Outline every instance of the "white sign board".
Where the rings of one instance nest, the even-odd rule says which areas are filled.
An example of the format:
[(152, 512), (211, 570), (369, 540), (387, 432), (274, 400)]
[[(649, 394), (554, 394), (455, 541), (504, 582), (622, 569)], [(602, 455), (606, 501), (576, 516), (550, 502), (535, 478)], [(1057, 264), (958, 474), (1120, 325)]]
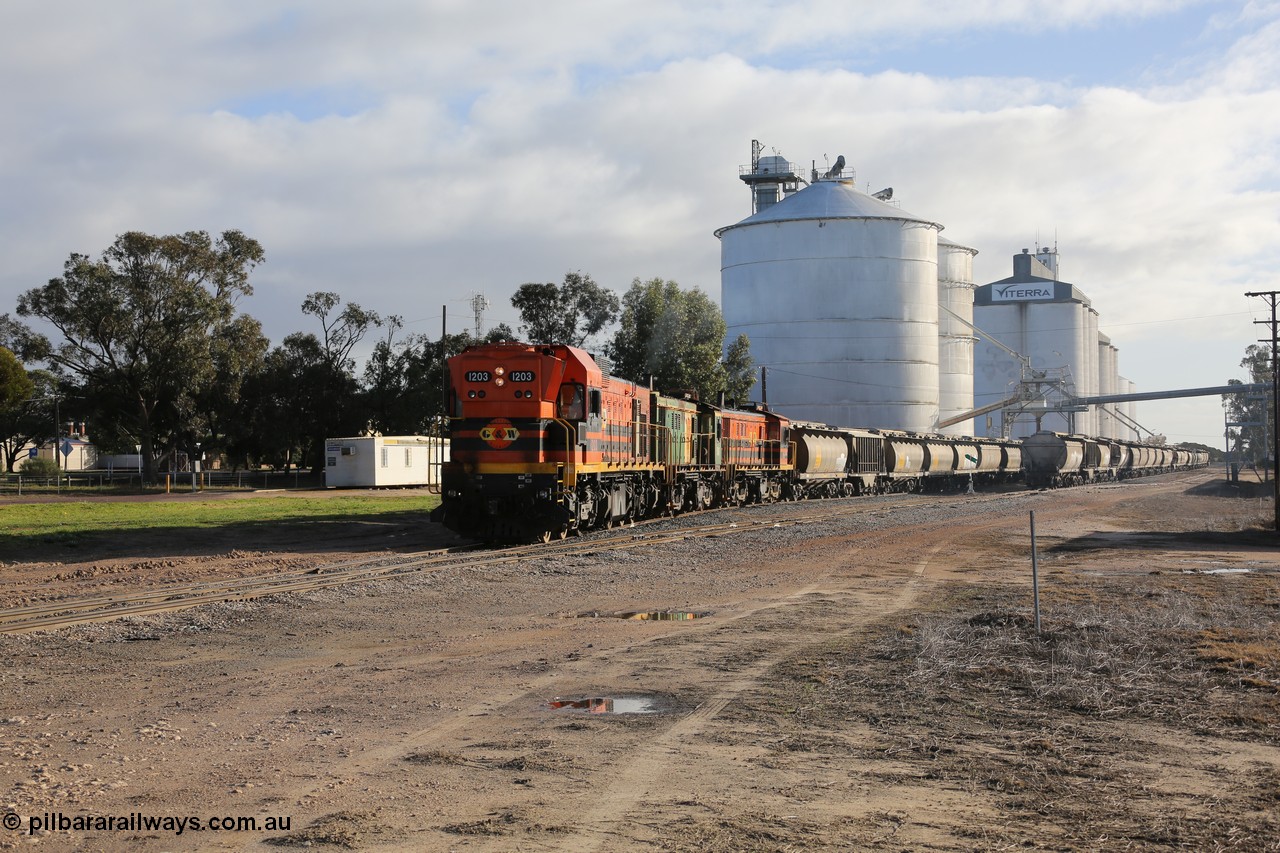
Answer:
[(990, 294), (992, 302), (1026, 301), (1035, 300), (1052, 300), (1055, 296), (1053, 283), (1016, 283), (1004, 285), (991, 285)]

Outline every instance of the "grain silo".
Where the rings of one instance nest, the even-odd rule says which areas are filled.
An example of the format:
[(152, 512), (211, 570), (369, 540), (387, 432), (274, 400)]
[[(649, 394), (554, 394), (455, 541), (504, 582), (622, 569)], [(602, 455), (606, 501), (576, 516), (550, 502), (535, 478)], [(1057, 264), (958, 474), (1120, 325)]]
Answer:
[[(834, 167), (798, 191), (738, 222), (715, 232), (722, 245), (722, 307), (730, 342), (740, 334), (749, 336), (753, 358), (766, 369), (769, 406), (793, 418), (841, 425), (932, 431), (939, 413), (938, 223), (912, 215), (887, 202), (888, 190), (872, 196), (859, 191), (843, 174), (843, 156)], [(758, 378), (754, 396), (762, 393)]]
[[(1118, 394), (1117, 356), (1118, 352), (1107, 335), (1099, 333), (1098, 338), (1099, 369), (1098, 378), (1098, 394), (1103, 396)], [(1109, 438), (1120, 438), (1121, 421), (1116, 416), (1120, 404), (1104, 404), (1098, 407), (1098, 436)]]
[[(1082, 371), (1076, 378), (1076, 394), (1083, 397), (1098, 395), (1100, 374), (1099, 357), (1099, 320), (1097, 311), (1090, 306), (1084, 314), (1085, 324), (1082, 346), (1085, 359)], [(1100, 435), (1099, 406), (1090, 406), (1077, 423), (1077, 430), (1083, 434), (1094, 436)]]
[[(975, 338), (972, 330), (974, 289), (973, 276), (973, 259), (978, 251), (938, 237), (938, 298), (940, 309), (939, 318), (939, 419), (943, 420), (974, 409), (974, 350)], [(974, 420), (970, 418), (938, 431), (949, 435), (974, 435)]]
[[(1134, 400), (1118, 404), (1120, 411), (1128, 418), (1128, 422), (1123, 427), (1119, 436), (1133, 442), (1141, 439), (1140, 433), (1130, 425), (1137, 422), (1137, 404)], [(1137, 393), (1135, 383), (1123, 377), (1118, 377), (1118, 393), (1125, 394), (1132, 394)]]
[[(1079, 397), (1096, 393), (1098, 349), (1097, 315), (1086, 296), (1075, 286), (1057, 279), (1056, 253), (1041, 249), (1035, 257), (1027, 249), (1014, 257), (1014, 276), (976, 288), (974, 314), (976, 327), (1029, 359), (1029, 365), (1045, 382), (1046, 388), (1051, 382)], [(981, 339), (975, 349), (975, 401), (978, 406), (1004, 399), (1017, 390), (1023, 378), (1023, 366), (1003, 349)], [(1096, 419), (1091, 410), (1078, 412), (1032, 412), (1021, 417), (1009, 434), (1021, 438), (1040, 429), (1090, 434), (1096, 432)]]

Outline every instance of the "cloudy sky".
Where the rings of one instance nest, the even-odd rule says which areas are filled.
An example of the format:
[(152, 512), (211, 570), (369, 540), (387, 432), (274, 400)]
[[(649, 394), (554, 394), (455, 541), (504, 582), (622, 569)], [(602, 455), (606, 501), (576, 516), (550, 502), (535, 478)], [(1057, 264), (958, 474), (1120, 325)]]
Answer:
[[(1262, 335), (1263, 303), (1245, 291), (1279, 289), (1280, 217), (1280, 3), (1269, 0), (941, 0), (769, 2), (422, 0), (211, 0), (189, 3), (7, 0), (0, 12), (0, 311), (13, 313), (18, 294), (59, 274), (69, 252), (97, 255), (123, 231), (241, 230), (263, 243), (268, 257), (243, 308), (261, 320), (273, 341), (310, 325), (298, 308), (308, 291), (331, 290), (436, 338), (445, 305), (451, 332), (471, 325), (470, 297), (481, 292), (493, 302), (485, 323), (517, 322), (508, 300), (517, 285), (580, 270), (621, 293), (633, 279), (660, 276), (719, 295), (720, 247), (712, 232), (750, 214), (749, 192), (736, 178), (755, 138), (795, 162), (824, 164), (844, 154), (862, 189), (892, 186), (904, 209), (945, 224), (944, 237), (977, 249), (976, 282), (1005, 278), (1020, 248), (1057, 242), (1064, 277), (1088, 294), (1120, 354), (1120, 371), (1144, 390), (1213, 386), (1237, 376), (1244, 348)], [(1171, 438), (1221, 445), (1222, 409), (1212, 397), (1139, 406), (1139, 421)]]

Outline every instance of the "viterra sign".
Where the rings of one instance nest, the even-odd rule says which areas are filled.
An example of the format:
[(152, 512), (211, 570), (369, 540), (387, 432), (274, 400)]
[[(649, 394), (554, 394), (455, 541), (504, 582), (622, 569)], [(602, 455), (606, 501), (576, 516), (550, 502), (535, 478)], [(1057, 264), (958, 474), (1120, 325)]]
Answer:
[(1022, 284), (1012, 284), (991, 288), (991, 297), (993, 302), (1004, 301), (1051, 300), (1055, 297), (1054, 286), (1051, 284), (1036, 284), (1024, 283)]

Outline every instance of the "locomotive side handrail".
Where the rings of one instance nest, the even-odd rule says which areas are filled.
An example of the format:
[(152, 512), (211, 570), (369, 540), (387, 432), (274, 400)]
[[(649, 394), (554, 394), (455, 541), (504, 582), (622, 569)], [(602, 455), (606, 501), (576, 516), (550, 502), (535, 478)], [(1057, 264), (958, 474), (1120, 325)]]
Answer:
[(670, 429), (664, 424), (651, 421), (648, 425), (650, 432), (649, 438), (654, 450), (653, 455), (658, 457), (654, 460), (665, 464), (671, 464), (671, 442)]
[(570, 490), (576, 488), (576, 473), (578, 449), (576, 441), (576, 430), (572, 423), (556, 417), (553, 422), (562, 426), (566, 430), (564, 478), (563, 488)]

